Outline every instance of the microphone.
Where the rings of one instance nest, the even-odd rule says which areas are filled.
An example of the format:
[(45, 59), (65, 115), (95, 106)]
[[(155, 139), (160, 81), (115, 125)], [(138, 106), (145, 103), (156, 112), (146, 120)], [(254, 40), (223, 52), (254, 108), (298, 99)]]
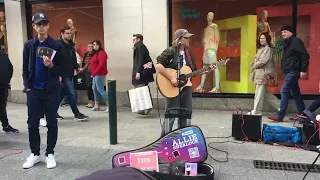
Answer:
[(179, 48), (182, 44), (180, 41), (178, 44), (178, 46)]

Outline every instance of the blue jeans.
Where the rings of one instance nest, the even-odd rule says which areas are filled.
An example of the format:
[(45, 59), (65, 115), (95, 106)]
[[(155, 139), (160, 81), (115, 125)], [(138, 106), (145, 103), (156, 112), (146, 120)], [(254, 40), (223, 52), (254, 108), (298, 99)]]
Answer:
[[(62, 103), (61, 101), (61, 105), (68, 104), (69, 104), (68, 100), (68, 96), (66, 94), (63, 98)], [(76, 99), (77, 101), (77, 95), (78, 97), (77, 93), (77, 89), (75, 92)]]
[(77, 99), (76, 92), (73, 81), (73, 80), (72, 76), (71, 78), (62, 78), (62, 85), (64, 89), (64, 91), (62, 91), (59, 103), (60, 105), (65, 95), (68, 97), (68, 102), (74, 115), (76, 115), (80, 114), (80, 113), (77, 107)]
[(47, 144), (46, 155), (50, 154), (54, 154), (54, 149), (56, 145), (58, 133), (58, 127), (56, 115), (59, 105), (60, 88), (56, 89), (58, 90), (48, 92), (44, 90), (31, 89), (30, 91), (26, 92), (27, 96), (28, 116), (28, 122), (29, 140), (31, 152), (36, 155), (40, 155), (40, 144), (39, 123), (39, 119), (45, 114), (47, 122)]
[[(69, 104), (68, 100), (68, 96), (66, 95), (65, 95), (62, 102), (61, 101), (61, 105), (65, 104)], [(74, 76), (73, 78), (74, 86), (76, 86), (77, 82), (77, 76)], [(76, 97), (75, 99), (77, 100), (77, 95), (78, 97), (77, 91), (76, 89), (75, 93)], [(66, 94), (65, 92), (64, 94)]]
[(303, 112), (305, 109), (305, 105), (302, 97), (300, 92), (300, 88), (298, 82), (298, 81), (300, 77), (300, 73), (298, 72), (290, 72), (286, 74), (285, 73), (285, 78), (284, 83), (280, 92), (281, 96), (280, 109), (278, 112), (278, 115), (280, 119), (283, 119), (285, 116), (287, 110), (289, 98), (290, 94), (294, 95), (296, 106), (299, 112), (298, 111), (299, 114)]
[(92, 87), (94, 95), (94, 99), (97, 104), (100, 100), (100, 98), (99, 94), (101, 95), (107, 105), (108, 103), (108, 95), (104, 88), (104, 76), (95, 76), (92, 81)]

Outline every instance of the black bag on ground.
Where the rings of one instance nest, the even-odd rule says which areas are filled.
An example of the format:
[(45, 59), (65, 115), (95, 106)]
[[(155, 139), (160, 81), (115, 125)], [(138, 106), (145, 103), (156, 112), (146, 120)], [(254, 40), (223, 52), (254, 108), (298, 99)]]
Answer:
[[(196, 126), (190, 126), (179, 129), (177, 129), (171, 132), (160, 138), (154, 142), (144, 147), (135, 150), (123, 152), (117, 154), (113, 156), (112, 161), (113, 168), (117, 167), (130, 166), (130, 153), (144, 152), (149, 151), (158, 151), (158, 156), (159, 172), (153, 171), (144, 171), (153, 177), (158, 180), (178, 180), (182, 179), (191, 180), (214, 180), (214, 171), (213, 167), (208, 164), (204, 163), (208, 157), (207, 147), (204, 136), (200, 128)], [(185, 176), (185, 163), (197, 163), (197, 176)]]
[(77, 179), (78, 180), (154, 180), (156, 179), (152, 177), (146, 173), (138, 169), (131, 167), (119, 167), (121, 168), (117, 168), (106, 170), (102, 170), (95, 172), (91, 174)]

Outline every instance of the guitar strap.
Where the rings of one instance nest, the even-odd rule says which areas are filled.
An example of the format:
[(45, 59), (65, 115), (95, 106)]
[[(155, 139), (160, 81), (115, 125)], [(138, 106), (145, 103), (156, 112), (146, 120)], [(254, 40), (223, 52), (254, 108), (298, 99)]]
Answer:
[(190, 55), (189, 51), (185, 49), (185, 51), (186, 55), (191, 67), (192, 71), (194, 71), (193, 66), (192, 60)]

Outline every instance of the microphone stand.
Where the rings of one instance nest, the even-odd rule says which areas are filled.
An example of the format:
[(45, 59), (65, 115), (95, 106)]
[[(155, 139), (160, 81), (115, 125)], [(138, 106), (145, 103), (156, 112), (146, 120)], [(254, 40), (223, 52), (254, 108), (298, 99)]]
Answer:
[(182, 60), (183, 56), (180, 53), (180, 48), (182, 44), (179, 41), (178, 45), (177, 50), (176, 54), (177, 52), (177, 70), (178, 68), (177, 73), (177, 80), (178, 84), (177, 85), (179, 90), (178, 91), (178, 95), (179, 99), (178, 103), (178, 107), (182, 106), (181, 105), (182, 100), (181, 95), (181, 83), (182, 85), (181, 81), (182, 79), (180, 78), (181, 74), (181, 70), (180, 69), (182, 68), (183, 58)]
[[(183, 85), (184, 84), (180, 81), (183, 80), (185, 80), (181, 78), (181, 70), (183, 61), (183, 57), (184, 56), (180, 55), (180, 48), (182, 44), (180, 43), (179, 42), (176, 50), (176, 54), (174, 54), (174, 57), (177, 58), (177, 87), (179, 88), (178, 93), (178, 106), (173, 108), (168, 108), (165, 113), (165, 119), (169, 119), (169, 123), (167, 123), (169, 126), (170, 122), (170, 119), (174, 118), (185, 119), (187, 122), (187, 119), (191, 119), (191, 112), (186, 108), (181, 108), (182, 97), (181, 92), (181, 88)], [(178, 129), (181, 128), (178, 122)], [(167, 129), (169, 129), (169, 127), (164, 128)], [(164, 132), (167, 133), (169, 132)]]

